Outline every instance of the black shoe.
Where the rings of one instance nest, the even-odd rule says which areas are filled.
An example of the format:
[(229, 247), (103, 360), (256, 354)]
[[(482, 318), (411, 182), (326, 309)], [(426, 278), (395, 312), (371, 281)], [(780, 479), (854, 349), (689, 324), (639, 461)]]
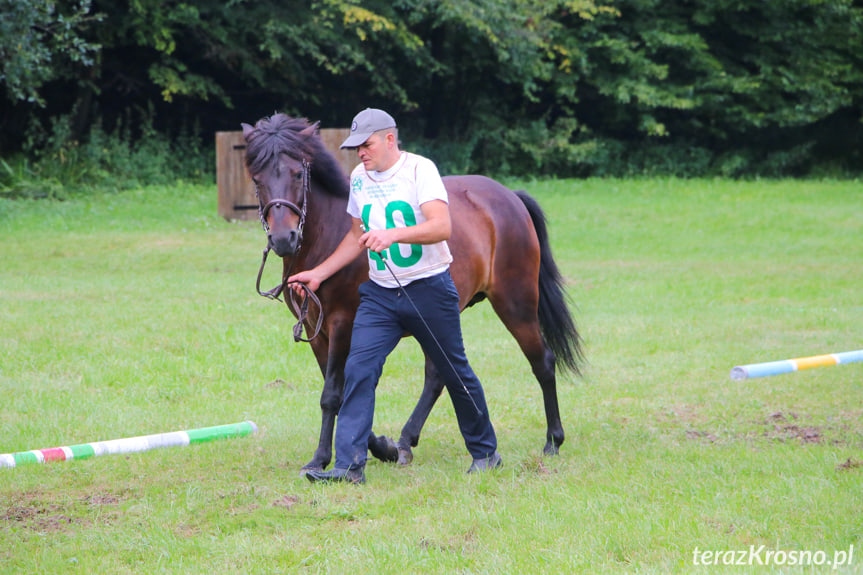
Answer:
[(325, 483), (334, 482), (347, 482), (355, 484), (364, 484), (365, 480), (364, 467), (350, 469), (340, 468), (335, 468), (329, 471), (324, 471), (308, 470), (305, 474), (307, 479), (311, 482), (321, 482)]
[(468, 473), (484, 472), (493, 469), (499, 468), (502, 464), (502, 459), (498, 452), (495, 451), (492, 455), (486, 458), (474, 459), (472, 464), (467, 472)]

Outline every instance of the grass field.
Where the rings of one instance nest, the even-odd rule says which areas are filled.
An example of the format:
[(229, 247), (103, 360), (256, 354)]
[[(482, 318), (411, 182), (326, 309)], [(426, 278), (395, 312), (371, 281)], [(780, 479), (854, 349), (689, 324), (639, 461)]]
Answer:
[[(365, 486), (313, 486), (298, 474), (317, 444), (321, 379), (307, 345), (290, 341), (291, 318), (284, 306), (259, 298), (253, 287), (265, 236), (256, 222), (227, 223), (216, 216), (216, 188), (181, 185), (64, 202), (0, 201), (0, 454), (253, 420), (260, 427), (256, 435), (186, 447), (0, 469), (0, 573), (812, 573), (863, 573), (863, 362), (759, 379), (731, 381), (728, 373), (736, 365), (863, 349), (863, 189), (860, 182), (621, 180), (510, 182), (531, 192), (547, 212), (555, 255), (566, 279), (588, 358), (584, 378), (561, 377), (559, 393), (567, 440), (558, 457), (542, 457), (545, 427), (540, 391), (518, 350), (487, 304), (472, 308), (462, 317), (468, 354), (483, 381), (505, 464), (499, 472), (477, 478), (464, 473), (470, 463), (446, 397), (434, 408), (410, 468), (370, 462)], [(379, 388), (375, 430), (396, 437), (421, 390), (421, 358), (415, 342), (404, 341), (388, 363)], [(276, 285), (278, 265), (271, 265), (264, 286)]]

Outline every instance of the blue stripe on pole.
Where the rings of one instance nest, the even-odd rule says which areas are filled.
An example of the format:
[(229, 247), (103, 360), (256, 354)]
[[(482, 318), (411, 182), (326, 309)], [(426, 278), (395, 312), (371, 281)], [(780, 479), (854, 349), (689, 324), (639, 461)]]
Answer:
[(778, 361), (740, 366), (735, 367), (732, 371), (731, 375), (732, 379), (741, 379), (761, 377), (791, 372), (795, 371), (796, 367), (792, 361), (788, 360)]
[(838, 363), (863, 362), (863, 350), (858, 350), (856, 351), (844, 352), (833, 354), (836, 358)]

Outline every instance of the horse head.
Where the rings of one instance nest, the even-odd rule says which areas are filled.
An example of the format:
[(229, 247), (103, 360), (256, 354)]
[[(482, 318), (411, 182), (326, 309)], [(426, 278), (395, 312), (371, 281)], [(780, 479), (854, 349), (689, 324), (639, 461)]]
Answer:
[(300, 250), (310, 192), (311, 164), (314, 154), (318, 123), (310, 125), (304, 120), (294, 119), (280, 113), (258, 121), (254, 127), (248, 124), (241, 124), (247, 144), (246, 163), (256, 189), (262, 223), (268, 235), (268, 245), (281, 257), (295, 256)]

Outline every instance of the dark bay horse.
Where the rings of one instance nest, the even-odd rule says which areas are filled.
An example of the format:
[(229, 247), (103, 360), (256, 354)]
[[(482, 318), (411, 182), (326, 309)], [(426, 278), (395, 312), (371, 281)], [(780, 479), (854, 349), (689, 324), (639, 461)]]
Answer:
[[(545, 454), (556, 454), (564, 441), (556, 388), (556, 365), (578, 374), (582, 357), (581, 340), (568, 308), (561, 277), (550, 250), (544, 216), (537, 203), (525, 192), (515, 192), (484, 176), (452, 176), (443, 178), (449, 199), (452, 228), (449, 244), (454, 260), (450, 267), (463, 309), (487, 299), (519, 345), (541, 387), (547, 423)], [(247, 144), (246, 163), (257, 190), (262, 222), (268, 233), (268, 247), (283, 259), (283, 281), (272, 293), (283, 293), (286, 303), (296, 295), (284, 283), (291, 273), (314, 267), (334, 251), (352, 223), (346, 209), (349, 194), (348, 179), (334, 157), (325, 148), (314, 124), (279, 114), (242, 127)], [(309, 342), (325, 379), (321, 397), (322, 421), (319, 443), (312, 459), (302, 469), (324, 469), (331, 463), (334, 425), (343, 397), (345, 361), (349, 350), (353, 320), (359, 303), (358, 286), (368, 279), (368, 260), (364, 254), (323, 283), (316, 293), (323, 319), (317, 336)], [(422, 428), (445, 384), (426, 356), (424, 388), (417, 405), (403, 428), (397, 446), (392, 440), (372, 434), (368, 445), (373, 456), (386, 461), (410, 462)], [(315, 329), (314, 312), (305, 321), (307, 333)], [(291, 312), (301, 316), (296, 306)]]

